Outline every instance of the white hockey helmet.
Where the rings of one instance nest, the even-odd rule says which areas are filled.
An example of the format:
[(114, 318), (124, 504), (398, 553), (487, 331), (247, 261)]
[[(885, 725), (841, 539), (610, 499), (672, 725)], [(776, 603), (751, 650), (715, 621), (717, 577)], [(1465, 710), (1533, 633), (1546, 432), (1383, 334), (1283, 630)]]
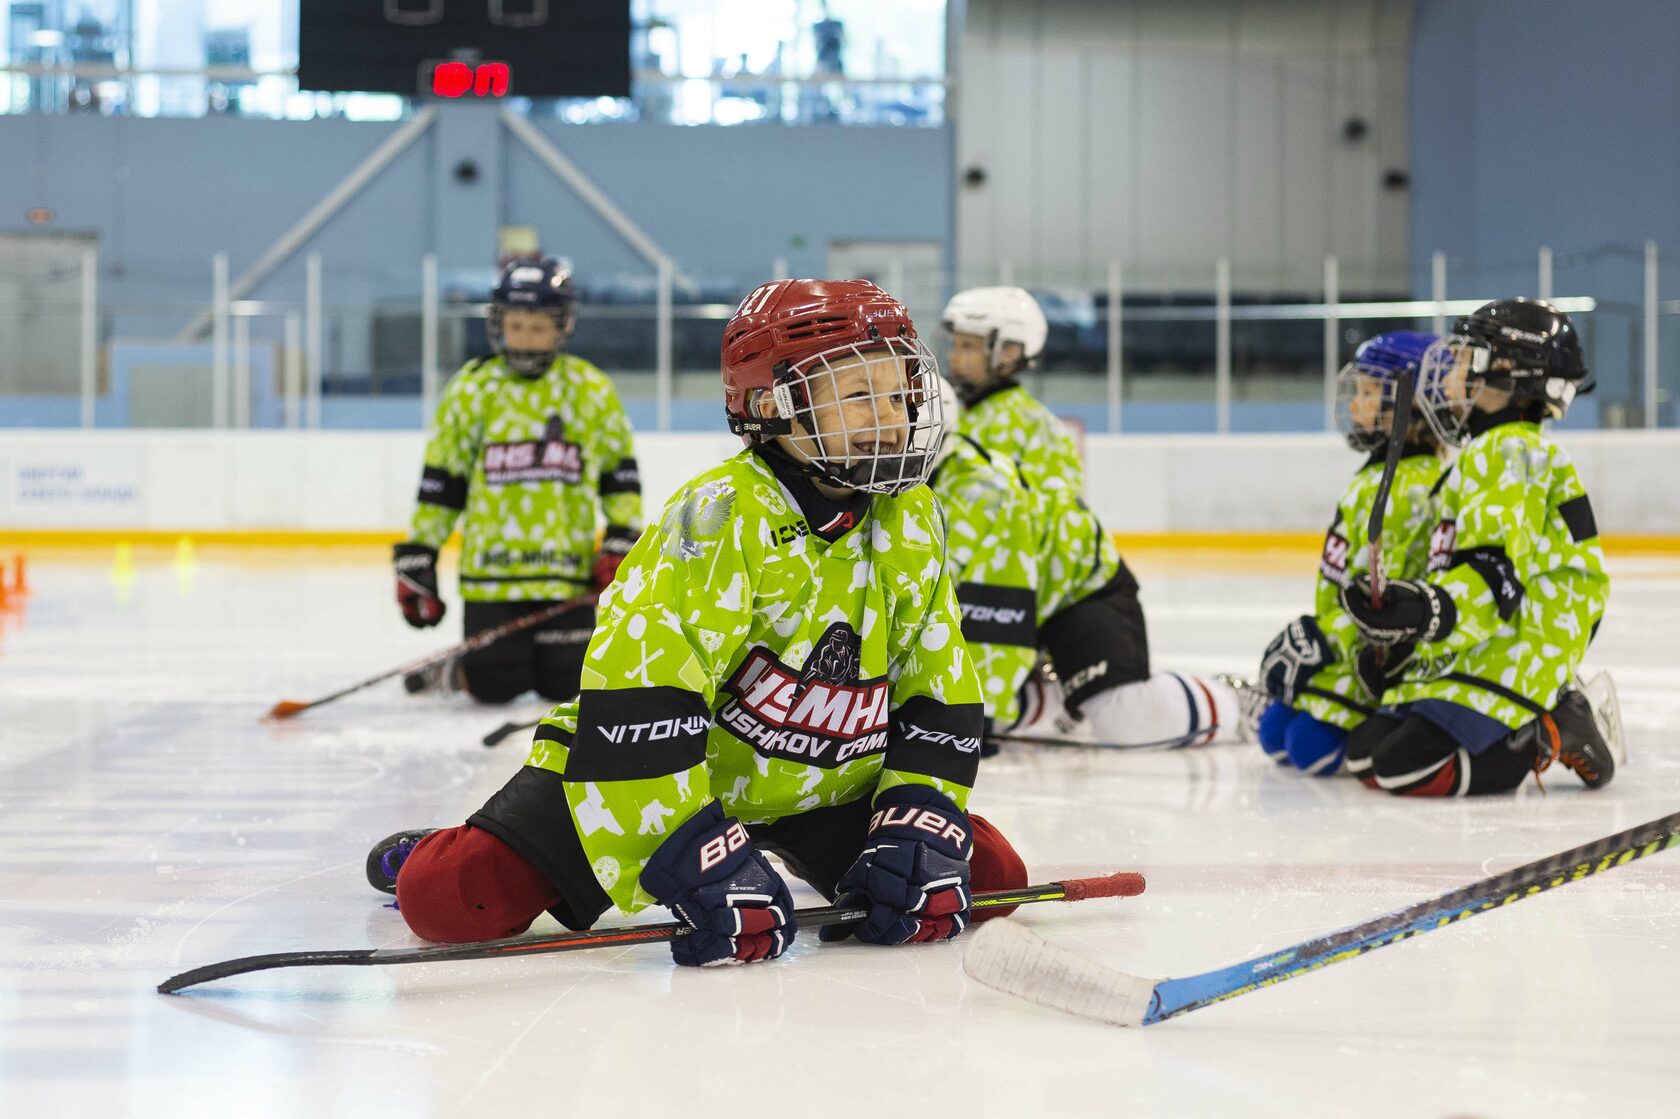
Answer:
[(988, 339), (991, 368), (997, 370), (1005, 345), (1013, 343), (1021, 345), (1023, 366), (1034, 362), (1042, 352), (1047, 338), (1048, 326), (1044, 313), (1034, 298), (1023, 288), (998, 286), (968, 289), (953, 296), (944, 309), (942, 318), (945, 329), (950, 333), (980, 336)]

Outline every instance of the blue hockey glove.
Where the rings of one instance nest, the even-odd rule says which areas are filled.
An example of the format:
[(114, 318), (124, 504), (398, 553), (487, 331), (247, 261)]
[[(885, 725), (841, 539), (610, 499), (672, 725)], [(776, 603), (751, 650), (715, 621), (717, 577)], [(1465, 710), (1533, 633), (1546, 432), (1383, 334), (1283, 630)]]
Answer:
[(969, 860), (973, 847), (973, 830), (967, 815), (944, 795), (923, 785), (903, 785), (878, 793), (864, 851), (838, 883), (839, 906), (867, 905), (870, 913), (861, 923), (823, 927), (818, 935), (825, 941), (841, 940), (853, 934), (865, 942), (890, 945), (949, 939), (959, 934), (969, 922)]
[(757, 849), (740, 822), (725, 816), (716, 801), (708, 804), (662, 842), (641, 871), (641, 888), (696, 931), (671, 942), (673, 960), (681, 966), (711, 966), (778, 958), (793, 941), (797, 927), (794, 909), (786, 884)]

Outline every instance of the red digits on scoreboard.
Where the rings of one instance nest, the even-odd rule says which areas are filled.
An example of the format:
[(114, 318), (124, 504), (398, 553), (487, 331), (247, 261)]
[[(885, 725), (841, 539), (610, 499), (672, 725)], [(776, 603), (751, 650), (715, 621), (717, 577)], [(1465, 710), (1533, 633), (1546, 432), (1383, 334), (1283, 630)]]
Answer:
[(476, 97), (501, 97), (507, 94), (509, 86), (509, 68), (505, 63), (491, 62), (478, 65), (474, 73), (473, 90)]
[(434, 95), (447, 98), (459, 98), (475, 88), (474, 68), (465, 63), (456, 61), (440, 62), (434, 69), (432, 79), (432, 90)]

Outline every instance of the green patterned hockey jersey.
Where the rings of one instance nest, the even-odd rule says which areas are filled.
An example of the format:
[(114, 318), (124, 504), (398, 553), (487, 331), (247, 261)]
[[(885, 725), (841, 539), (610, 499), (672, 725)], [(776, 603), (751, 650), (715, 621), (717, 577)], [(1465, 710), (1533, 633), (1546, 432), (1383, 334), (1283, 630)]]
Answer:
[(498, 357), (468, 362), (449, 383), (438, 408), (434, 432), (428, 444), (410, 540), (439, 549), (462, 519), (461, 596), (468, 601), (562, 600), (584, 592), (590, 586), (599, 520), (611, 535), (633, 540), (641, 526), (641, 491), (629, 422), (609, 379), (589, 362), (562, 352), (545, 375), (531, 379), (515, 373)]
[(962, 635), (951, 579), (944, 570), (945, 531), (936, 501), (925, 486), (898, 497), (861, 495), (834, 515), (802, 512), (796, 483), (784, 485), (760, 453), (750, 449), (695, 477), (671, 499), (658, 526), (642, 534), (601, 603), (599, 624), (586, 655), (580, 695), (542, 720), (527, 764), (560, 773), (582, 845), (601, 886), (619, 907), (632, 912), (652, 902), (639, 887), (640, 868), (666, 836), (712, 799), (744, 823), (763, 822), (864, 797), (906, 782), (936, 787), (963, 807), (977, 771), (982, 720), (979, 687)]
[(963, 631), (980, 678), (987, 716), (1006, 725), (1016, 718), (1017, 694), (1038, 656), (1037, 626), (1065, 607), (1106, 585), (1119, 569), (1119, 556), (1110, 536), (1075, 492), (1064, 487), (1033, 488), (1016, 461), (961, 434), (949, 436), (948, 452), (929, 481), (945, 510), (950, 542), (947, 561), (963, 616)]
[(1029, 483), (1038, 488), (1069, 488), (1076, 494), (1084, 494), (1083, 467), (1074, 440), (1062, 423), (1013, 378), (995, 382), (973, 397), (966, 396), (957, 429), (991, 450), (1000, 451), (1019, 463)]
[[(1376, 704), (1360, 683), (1354, 665), (1365, 643), (1361, 632), (1341, 606), (1338, 593), (1353, 577), (1369, 573), (1367, 528), (1384, 467), (1384, 453), (1378, 452), (1356, 473), (1340, 499), (1324, 543), (1316, 589), (1315, 618), (1336, 653), (1338, 659), (1318, 671), (1297, 693), (1294, 707), (1321, 721), (1350, 730), (1371, 714)], [(1398, 463), (1383, 528), (1383, 571), (1389, 580), (1420, 578), (1426, 573), (1432, 529), (1437, 521), (1440, 493), (1450, 468), (1430, 449), (1409, 449)]]
[(1420, 644), (1402, 682), (1384, 696), (1390, 704), (1438, 698), (1466, 706), (1516, 729), (1552, 708), (1577, 669), (1603, 615), (1610, 589), (1591, 504), (1568, 454), (1545, 437), (1536, 422), (1505, 422), (1476, 436), (1462, 450), (1442, 494), (1440, 518), (1431, 543), (1429, 582), (1450, 594), (1457, 612), (1456, 626), (1442, 641)]

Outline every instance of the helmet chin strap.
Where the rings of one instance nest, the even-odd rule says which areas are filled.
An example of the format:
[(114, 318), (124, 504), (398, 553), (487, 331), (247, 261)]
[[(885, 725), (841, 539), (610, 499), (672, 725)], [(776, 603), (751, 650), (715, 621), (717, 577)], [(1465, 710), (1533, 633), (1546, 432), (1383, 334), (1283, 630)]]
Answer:
[[(802, 458), (789, 453), (773, 438), (761, 440), (760, 444), (765, 454), (786, 465), (791, 469), (813, 480), (848, 489), (854, 489), (850, 482), (843, 480), (832, 473), (826, 459), (816, 460)], [(820, 461), (824, 466), (816, 465)]]

